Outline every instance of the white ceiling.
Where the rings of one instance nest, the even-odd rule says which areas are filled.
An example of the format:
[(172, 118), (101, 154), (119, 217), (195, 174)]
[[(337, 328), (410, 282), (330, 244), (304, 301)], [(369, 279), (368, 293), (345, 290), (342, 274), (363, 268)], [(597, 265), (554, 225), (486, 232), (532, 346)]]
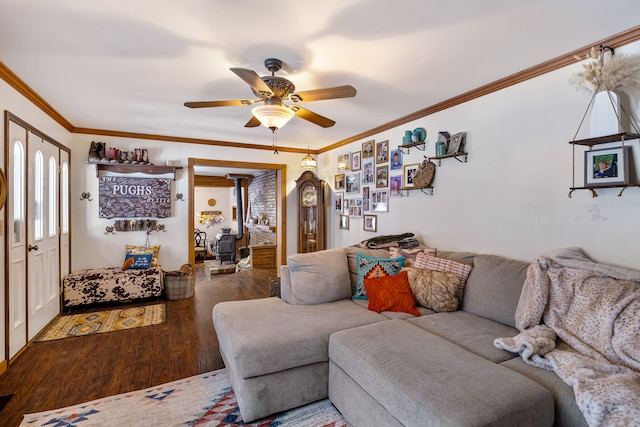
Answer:
[(229, 67), (245, 67), (267, 76), (263, 61), (272, 56), (285, 62), (282, 75), (293, 82), (300, 91), (350, 84), (359, 91), (355, 98), (309, 102), (301, 105), (338, 123), (327, 130), (296, 117), (278, 132), (278, 145), (316, 149), (353, 136), (439, 102), (569, 52), (638, 25), (639, 0), (326, 0), (320, 1), (178, 0), (0, 0), (0, 60), (75, 127), (267, 145), (272, 143), (271, 132), (264, 127), (244, 128), (251, 115), (251, 106), (190, 109), (183, 106), (185, 101), (255, 98), (248, 85), (230, 71)]

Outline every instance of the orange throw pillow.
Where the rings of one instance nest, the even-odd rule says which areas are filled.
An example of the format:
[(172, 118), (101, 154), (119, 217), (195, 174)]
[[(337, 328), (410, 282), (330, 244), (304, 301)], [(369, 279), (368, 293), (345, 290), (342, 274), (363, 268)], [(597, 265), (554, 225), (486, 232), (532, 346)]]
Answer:
[(400, 312), (404, 312), (418, 316), (421, 314), (415, 307), (415, 299), (409, 284), (407, 272), (403, 271), (396, 275), (373, 278), (369, 278), (364, 280), (365, 289), (369, 299), (368, 309), (379, 313), (383, 311)]

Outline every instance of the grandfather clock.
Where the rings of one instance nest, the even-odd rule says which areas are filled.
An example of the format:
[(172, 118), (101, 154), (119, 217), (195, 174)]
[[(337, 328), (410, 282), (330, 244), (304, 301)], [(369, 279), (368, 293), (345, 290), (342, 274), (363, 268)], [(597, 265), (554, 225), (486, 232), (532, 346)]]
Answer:
[(312, 171), (305, 171), (296, 181), (297, 185), (298, 199), (298, 253), (305, 253), (323, 250), (325, 247), (325, 224), (324, 181), (319, 179)]

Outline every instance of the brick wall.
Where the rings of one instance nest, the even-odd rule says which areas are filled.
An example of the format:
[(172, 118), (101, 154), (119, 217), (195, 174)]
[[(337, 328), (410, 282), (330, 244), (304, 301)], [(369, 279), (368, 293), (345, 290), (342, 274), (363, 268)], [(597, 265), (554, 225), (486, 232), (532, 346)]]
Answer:
[[(262, 215), (268, 222), (268, 226), (272, 227), (276, 227), (276, 171), (266, 171), (254, 176), (249, 186), (248, 196), (250, 205), (248, 215), (250, 219), (257, 219)], [(265, 242), (276, 243), (276, 234), (265, 227), (252, 227), (253, 224), (247, 224), (250, 228), (250, 240), (249, 244), (253, 245)]]

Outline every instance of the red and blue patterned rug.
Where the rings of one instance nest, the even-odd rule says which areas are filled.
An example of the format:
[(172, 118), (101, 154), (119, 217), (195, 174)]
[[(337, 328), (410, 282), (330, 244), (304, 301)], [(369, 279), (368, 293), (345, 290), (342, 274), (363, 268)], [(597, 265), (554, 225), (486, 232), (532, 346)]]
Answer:
[(132, 427), (165, 426), (255, 426), (345, 427), (349, 425), (328, 399), (288, 411), (248, 424), (243, 423), (226, 371), (222, 369), (145, 389), (100, 399), (60, 409), (25, 415), (21, 426), (87, 427), (92, 426), (128, 426)]

